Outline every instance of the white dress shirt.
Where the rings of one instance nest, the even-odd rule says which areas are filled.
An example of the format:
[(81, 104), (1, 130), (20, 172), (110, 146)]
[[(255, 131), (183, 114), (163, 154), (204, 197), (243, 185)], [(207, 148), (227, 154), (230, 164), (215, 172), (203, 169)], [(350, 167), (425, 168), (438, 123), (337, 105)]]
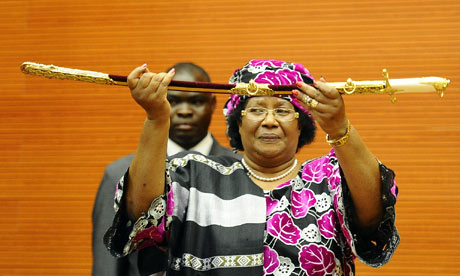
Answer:
[(212, 147), (213, 141), (213, 140), (210, 133), (208, 132), (206, 136), (196, 145), (193, 147), (189, 149), (185, 149), (170, 139), (168, 137), (167, 151), (167, 155), (170, 156), (186, 150), (192, 151), (196, 151), (201, 153), (204, 155), (209, 155), (210, 152)]

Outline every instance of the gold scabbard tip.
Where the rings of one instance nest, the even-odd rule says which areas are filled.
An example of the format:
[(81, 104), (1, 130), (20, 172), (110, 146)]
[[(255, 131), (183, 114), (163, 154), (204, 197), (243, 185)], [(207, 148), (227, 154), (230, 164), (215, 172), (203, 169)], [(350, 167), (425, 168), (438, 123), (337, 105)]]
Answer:
[(53, 65), (47, 65), (29, 62), (24, 62), (21, 66), (22, 72), (26, 74), (40, 76), (52, 79), (73, 80), (93, 83), (104, 84), (114, 84), (114, 82), (107, 74), (98, 72), (68, 68), (64, 67), (60, 67)]
[(32, 64), (29, 62), (26, 62), (22, 63), (20, 67), (22, 72), (25, 73), (29, 72), (28, 71), (28, 67)]

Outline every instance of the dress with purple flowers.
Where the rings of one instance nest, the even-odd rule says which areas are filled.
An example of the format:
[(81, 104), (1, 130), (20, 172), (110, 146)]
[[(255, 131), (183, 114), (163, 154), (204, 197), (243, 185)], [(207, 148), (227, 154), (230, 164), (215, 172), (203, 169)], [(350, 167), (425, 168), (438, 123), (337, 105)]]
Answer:
[(399, 237), (395, 224), (395, 206), (397, 191), (393, 172), (380, 163), (382, 190), (383, 217), (376, 233), (361, 235), (353, 220), (353, 203), (333, 149), (329, 155), (304, 162), (295, 178), (270, 191), (264, 191), (251, 181), (239, 160), (229, 157), (205, 157), (195, 153), (182, 154), (168, 161), (166, 177), (167, 193), (153, 201), (150, 210), (143, 214), (134, 225), (130, 225), (124, 211), (123, 189), (127, 186), (127, 174), (119, 181), (115, 200), (116, 216), (113, 225), (106, 234), (105, 241), (112, 253), (119, 256), (151, 246), (162, 248), (167, 256), (163, 268), (169, 275), (308, 275), (312, 276), (335, 275), (354, 275), (354, 261), (357, 257), (365, 264), (378, 267), (389, 261), (399, 242)]

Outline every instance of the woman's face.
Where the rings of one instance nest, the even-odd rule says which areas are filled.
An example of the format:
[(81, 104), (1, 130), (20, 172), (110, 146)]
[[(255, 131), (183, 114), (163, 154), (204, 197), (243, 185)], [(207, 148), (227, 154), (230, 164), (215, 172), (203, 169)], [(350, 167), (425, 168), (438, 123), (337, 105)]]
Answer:
[[(292, 159), (297, 151), (297, 147), (300, 134), (298, 119), (287, 121), (277, 120), (272, 112), (267, 112), (266, 118), (259, 120), (253, 120), (246, 116), (242, 116), (242, 121), (239, 127), (239, 131), (244, 149), (244, 154), (254, 161), (266, 166), (277, 166)], [(245, 108), (247, 110), (252, 107), (262, 107), (270, 110), (278, 108), (282, 108), (294, 110), (294, 106), (288, 101), (279, 97), (253, 97), (249, 99)]]

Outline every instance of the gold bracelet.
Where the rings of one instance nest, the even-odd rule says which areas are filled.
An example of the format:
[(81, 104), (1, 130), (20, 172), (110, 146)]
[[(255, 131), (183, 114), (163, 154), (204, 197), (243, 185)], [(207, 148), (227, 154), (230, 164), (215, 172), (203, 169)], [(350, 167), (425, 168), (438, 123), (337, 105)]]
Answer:
[(348, 119), (347, 124), (347, 128), (346, 132), (342, 137), (335, 139), (330, 140), (328, 134), (326, 134), (326, 139), (327, 143), (333, 147), (338, 147), (342, 146), (346, 144), (349, 138), (351, 127), (350, 121)]

